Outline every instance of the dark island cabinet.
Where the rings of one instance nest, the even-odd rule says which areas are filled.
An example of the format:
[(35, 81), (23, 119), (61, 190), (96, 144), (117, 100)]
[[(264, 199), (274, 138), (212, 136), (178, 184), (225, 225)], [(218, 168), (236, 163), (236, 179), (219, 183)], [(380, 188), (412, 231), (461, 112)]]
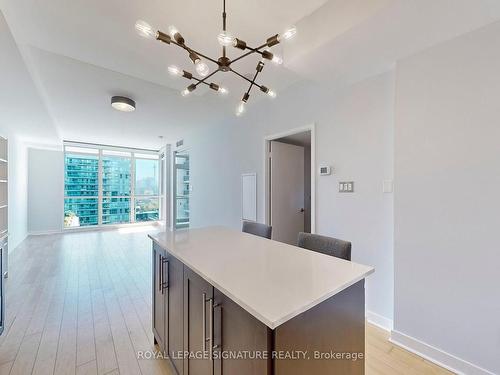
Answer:
[[(272, 330), (258, 320), (218, 290), (214, 288), (214, 375), (238, 374), (239, 375), (251, 375), (272, 374), (272, 365), (270, 351), (272, 347)], [(252, 357), (262, 355), (261, 359)], [(263, 356), (267, 354), (268, 360)]]
[[(249, 359), (250, 353), (269, 353), (272, 343), (272, 330), (255, 318), (181, 262), (154, 244), (153, 249), (153, 330), (155, 341), (159, 348), (167, 354), (176, 373), (180, 375), (262, 375), (271, 374), (271, 359)], [(246, 359), (237, 357), (246, 354)]]
[[(174, 375), (323, 375), (338, 374), (361, 375), (365, 373), (365, 278), (373, 269), (366, 266), (334, 260), (306, 250), (299, 256), (318, 266), (309, 267), (309, 272), (320, 271), (326, 280), (323, 288), (311, 281), (303, 280), (309, 286), (290, 294), (284, 285), (301, 285), (288, 273), (272, 274), (281, 268), (281, 257), (273, 258), (271, 248), (278, 250), (286, 246), (290, 252), (297, 251), (288, 245), (219, 228), (205, 228), (158, 234), (159, 242), (153, 238), (153, 330), (158, 349), (168, 356)], [(253, 279), (253, 273), (247, 272), (266, 261), (267, 284)], [(291, 270), (300, 269), (302, 262), (290, 261)], [(251, 257), (238, 247), (239, 240), (245, 250), (252, 248)], [(272, 304), (280, 301), (289, 307), (285, 310)], [(318, 255), (326, 263), (330, 261), (328, 268), (319, 265)], [(215, 246), (220, 246), (219, 250), (208, 253)], [(273, 285), (277, 277), (284, 279)], [(270, 295), (275, 296), (275, 300), (267, 300)], [(265, 251), (259, 251), (259, 246), (265, 247)], [(327, 286), (330, 295), (324, 294)], [(234, 256), (235, 250), (242, 256)], [(282, 298), (294, 298), (291, 302)], [(316, 290), (317, 296), (309, 295)], [(258, 253), (260, 258), (252, 260)]]

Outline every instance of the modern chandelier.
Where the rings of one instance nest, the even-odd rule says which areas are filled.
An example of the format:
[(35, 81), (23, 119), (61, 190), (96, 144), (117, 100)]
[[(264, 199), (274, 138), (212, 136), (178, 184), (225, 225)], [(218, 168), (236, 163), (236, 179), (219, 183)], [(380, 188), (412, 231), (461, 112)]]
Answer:
[[(191, 84), (181, 92), (181, 96), (187, 96), (192, 92), (201, 84), (207, 85), (213, 90), (223, 95), (228, 93), (227, 89), (213, 82), (208, 83), (208, 79), (218, 72), (231, 72), (249, 83), (248, 89), (244, 94), (236, 110), (236, 115), (241, 116), (245, 111), (245, 106), (250, 96), (251, 89), (255, 86), (272, 98), (276, 97), (276, 93), (267, 87), (256, 82), (257, 77), (262, 71), (264, 67), (264, 61), (267, 60), (279, 65), (283, 63), (282, 58), (269, 51), (269, 48), (293, 37), (297, 31), (294, 26), (290, 27), (281, 34), (277, 34), (270, 37), (262, 45), (255, 47), (248, 46), (246, 42), (235, 37), (226, 30), (226, 1), (223, 0), (223, 7), (222, 20), (223, 30), (217, 37), (219, 43), (222, 47), (222, 56), (215, 60), (187, 46), (185, 40), (176, 27), (172, 25), (168, 27), (168, 33), (157, 31), (149, 24), (142, 20), (138, 20), (134, 26), (139, 35), (146, 38), (160, 41), (167, 44), (173, 44), (185, 50), (195, 67), (195, 71), (202, 77), (198, 78), (186, 70), (182, 70), (175, 66), (169, 66), (168, 71), (175, 76), (180, 76), (196, 82)], [(258, 63), (256, 67), (256, 71), (251, 79), (238, 72), (232, 68), (232, 64), (252, 54), (259, 54), (262, 58)], [(227, 57), (226, 48), (231, 46), (245, 52), (238, 57), (232, 60)], [(204, 59), (217, 65), (216, 69), (210, 73), (210, 67), (201, 59)]]

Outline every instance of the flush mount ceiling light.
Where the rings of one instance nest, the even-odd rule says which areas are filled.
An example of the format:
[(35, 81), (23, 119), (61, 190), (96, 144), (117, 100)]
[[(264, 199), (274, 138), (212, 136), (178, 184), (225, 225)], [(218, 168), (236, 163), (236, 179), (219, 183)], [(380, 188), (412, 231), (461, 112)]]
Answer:
[[(245, 111), (245, 106), (248, 100), (253, 86), (257, 87), (264, 93), (272, 98), (276, 97), (276, 93), (265, 86), (256, 83), (256, 79), (264, 67), (264, 61), (267, 60), (279, 65), (283, 63), (282, 58), (272, 53), (269, 49), (281, 42), (292, 38), (297, 32), (295, 27), (290, 27), (281, 34), (277, 34), (268, 38), (265, 43), (255, 48), (248, 46), (246, 42), (235, 37), (226, 30), (226, 11), (225, 0), (223, 0), (223, 8), (222, 19), (223, 31), (216, 37), (222, 47), (222, 56), (217, 59), (213, 59), (187, 46), (183, 37), (175, 26), (169, 26), (167, 34), (156, 29), (144, 21), (140, 20), (136, 22), (135, 29), (140, 36), (150, 39), (155, 39), (167, 44), (173, 44), (185, 50), (194, 65), (196, 71), (201, 78), (197, 78), (191, 73), (174, 66), (169, 66), (168, 69), (171, 74), (175, 76), (179, 76), (196, 81), (180, 92), (182, 96), (187, 96), (201, 84), (207, 85), (213, 90), (223, 95), (228, 93), (227, 89), (213, 82), (210, 83), (206, 81), (218, 72), (231, 72), (249, 83), (248, 89), (243, 96), (236, 110), (236, 115), (242, 115)], [(232, 68), (232, 64), (252, 54), (259, 54), (263, 58), (257, 64), (255, 73), (251, 79), (241, 74)], [(240, 56), (232, 60), (227, 57), (226, 52), (226, 48), (231, 46), (237, 49), (244, 51)], [(203, 60), (216, 64), (216, 69), (210, 73), (210, 68)]]
[(113, 96), (111, 99), (111, 104), (113, 108), (119, 111), (126, 112), (131, 112), (135, 110), (136, 105), (135, 101), (129, 98), (121, 96)]

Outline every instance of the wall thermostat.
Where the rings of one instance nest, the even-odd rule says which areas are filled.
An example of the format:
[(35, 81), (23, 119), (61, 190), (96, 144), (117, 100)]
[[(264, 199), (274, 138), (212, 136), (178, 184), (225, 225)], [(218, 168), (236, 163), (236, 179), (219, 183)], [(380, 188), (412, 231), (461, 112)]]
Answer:
[(320, 166), (319, 169), (319, 174), (322, 176), (330, 175), (331, 173), (331, 167), (329, 166)]

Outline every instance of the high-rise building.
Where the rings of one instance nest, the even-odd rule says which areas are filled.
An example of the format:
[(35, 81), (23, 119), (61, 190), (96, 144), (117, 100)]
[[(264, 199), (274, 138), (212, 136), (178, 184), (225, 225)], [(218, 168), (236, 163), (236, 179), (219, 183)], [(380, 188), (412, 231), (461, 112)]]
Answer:
[(66, 154), (65, 159), (65, 195), (64, 208), (65, 218), (64, 223), (66, 227), (98, 225), (98, 197), (99, 183), (98, 179), (99, 171), (98, 172), (99, 164), (98, 156), (90, 155), (78, 155)]
[[(159, 220), (159, 160), (155, 158), (138, 158), (130, 156), (116, 155), (116, 152), (111, 152), (104, 150), (100, 154), (97, 149), (88, 149), (96, 153), (77, 153), (65, 152), (65, 199), (64, 203), (65, 227), (89, 226), (103, 224), (115, 224)], [(131, 178), (133, 169), (135, 173), (135, 179)], [(101, 191), (101, 200), (99, 200), (99, 191)]]

